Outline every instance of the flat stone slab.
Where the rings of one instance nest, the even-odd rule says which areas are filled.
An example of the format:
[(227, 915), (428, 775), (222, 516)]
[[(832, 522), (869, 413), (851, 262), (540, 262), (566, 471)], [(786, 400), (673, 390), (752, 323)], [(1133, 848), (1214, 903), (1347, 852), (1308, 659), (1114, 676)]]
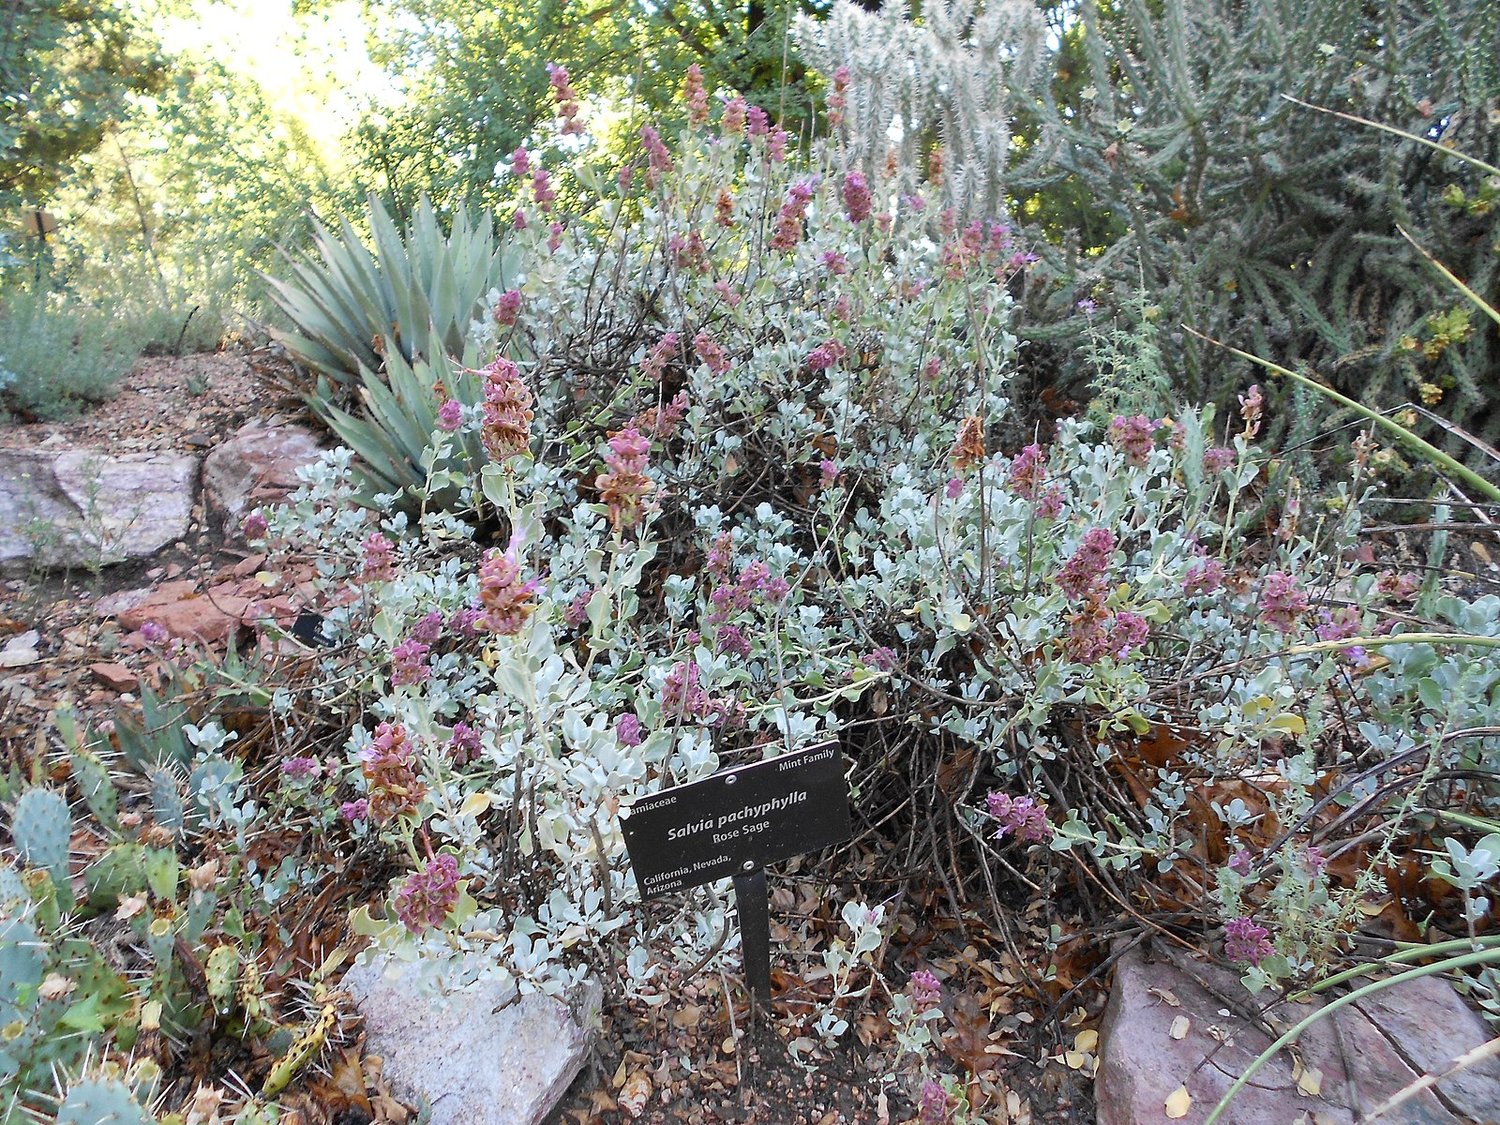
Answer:
[(269, 425), (252, 421), (207, 455), (203, 468), (204, 494), (211, 506), (222, 514), (227, 531), (237, 536), (241, 520), (252, 510), (278, 503), (301, 484), (296, 470), (317, 460), (322, 452), (316, 435), (308, 428), (298, 425)]
[(54, 569), (89, 567), (148, 556), (187, 533), (193, 503), (198, 460), (192, 455), (141, 453), (112, 456), (86, 449), (40, 450), (6, 452), (0, 459), (0, 568), (14, 570), (32, 566)]
[[(1322, 1006), (1316, 1002), (1297, 1005), (1250, 996), (1231, 972), (1176, 954), (1151, 957), (1139, 946), (1121, 957), (1101, 1029), (1100, 1063), (1095, 1085), (1099, 1125), (1128, 1125), (1168, 1121), (1166, 1102), (1184, 1084), (1191, 1101), (1180, 1121), (1199, 1124), (1274, 1037), (1254, 1025), (1248, 1014), (1262, 1010), (1281, 1029), (1297, 1023)], [(1415, 985), (1403, 985), (1372, 994), (1379, 999), (1346, 1006), (1307, 1028), (1297, 1046), (1300, 1070), (1286, 1050), (1266, 1064), (1236, 1096), (1219, 1120), (1227, 1125), (1266, 1125), (1301, 1122), (1323, 1125), (1353, 1125), (1426, 1072), (1443, 1073), (1459, 1055), (1491, 1039), (1482, 1020), (1443, 981), (1425, 977)], [(1385, 1125), (1441, 1125), (1500, 1121), (1500, 1063), (1491, 1061), (1437, 1083), (1379, 1118)]]
[[(415, 985), (409, 965), (381, 955), (367, 965), (355, 965), (343, 980), (364, 1019), (369, 1052), (380, 1056), (393, 1089), (404, 1101), (431, 1105), (431, 1125), (541, 1125), (582, 1067), (588, 1053), (588, 1033), (577, 1025), (568, 1007), (552, 997), (534, 994), (518, 997), (514, 986), (484, 981), (450, 994), (435, 995)], [(597, 1007), (601, 989), (591, 982), (582, 1004)]]

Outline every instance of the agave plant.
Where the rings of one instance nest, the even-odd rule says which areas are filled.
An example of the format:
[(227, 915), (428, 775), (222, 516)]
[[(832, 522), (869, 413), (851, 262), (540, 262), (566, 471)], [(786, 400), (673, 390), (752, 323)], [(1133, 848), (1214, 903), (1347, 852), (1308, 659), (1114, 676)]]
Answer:
[(485, 460), (478, 438), (472, 433), (453, 433), (447, 442), (448, 456), (443, 464), (432, 463), (431, 442), (443, 396), (472, 407), (479, 394), (479, 380), (471, 369), (476, 360), (471, 348), (462, 348), (454, 361), (440, 354), (442, 345), (435, 333), (426, 339), (418, 338), (414, 359), (409, 362), (399, 351), (386, 353), (382, 372), (360, 364), (357, 413), (341, 408), (332, 401), (332, 389), (324, 379), (308, 399), (313, 410), (359, 458), (358, 469), (364, 481), (359, 498), (369, 503), (379, 493), (414, 495), (420, 489), (434, 507), (450, 507), (456, 496), (453, 489), (442, 483), (448, 470), (476, 475)]
[(417, 341), (435, 341), (444, 355), (459, 357), (484, 297), (515, 271), (509, 253), (498, 244), (489, 212), (472, 216), (462, 207), (452, 215), (450, 232), (445, 236), (431, 204), (424, 199), (403, 233), (374, 195), (368, 200), (368, 222), (374, 248), (368, 247), (346, 219), (335, 232), (314, 219), (315, 254), (287, 258), (289, 278), (267, 278), (273, 300), (290, 319), (295, 329), (276, 336), (296, 357), (330, 383), (331, 398), (346, 404), (358, 389), (363, 371), (381, 375), (397, 358), (409, 365), (419, 360)]

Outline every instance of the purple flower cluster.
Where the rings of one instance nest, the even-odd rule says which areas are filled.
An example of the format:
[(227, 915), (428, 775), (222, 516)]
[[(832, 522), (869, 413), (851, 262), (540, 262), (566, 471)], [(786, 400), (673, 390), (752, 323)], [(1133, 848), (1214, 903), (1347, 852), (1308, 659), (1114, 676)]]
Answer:
[(565, 608), (563, 614), (564, 623), (571, 628), (578, 629), (583, 627), (588, 621), (588, 605), (595, 592), (595, 588), (586, 588), (574, 596)]
[(851, 222), (859, 223), (869, 218), (872, 210), (872, 200), (871, 191), (865, 177), (857, 171), (851, 171), (845, 177), (842, 187), (842, 198), (846, 213)]
[(1011, 462), (1007, 478), (1007, 486), (1020, 498), (1036, 501), (1041, 488), (1047, 478), (1047, 455), (1038, 444), (1033, 443), (1022, 449)]
[(393, 545), (387, 537), (379, 532), (373, 532), (362, 541), (361, 579), (370, 582), (391, 580), (395, 573), (394, 566)]
[(646, 174), (646, 181), (648, 188), (655, 189), (662, 177), (673, 170), (674, 165), (671, 157), (657, 130), (648, 125), (643, 125), (639, 131), (647, 155), (648, 163)]
[(321, 775), (321, 764), (317, 758), (308, 756), (300, 756), (287, 759), (281, 763), (280, 772), (288, 781), (299, 783), (310, 781)]
[(493, 317), (497, 324), (503, 327), (510, 327), (516, 323), (522, 303), (522, 295), (519, 289), (511, 288), (500, 296), (493, 311)]
[(675, 356), (680, 345), (680, 339), (677, 333), (669, 332), (662, 337), (648, 352), (641, 364), (642, 372), (657, 383), (662, 379), (667, 363)]
[(454, 723), (448, 746), (449, 755), (456, 766), (463, 766), (476, 759), (479, 755), (482, 747), (479, 734), (467, 722), (459, 721)]
[(744, 132), (745, 128), (748, 105), (743, 97), (736, 96), (725, 102), (721, 123), (721, 130), (725, 136), (739, 136)]
[(632, 425), (609, 437), (604, 460), (607, 471), (596, 476), (595, 485), (608, 508), (612, 525), (618, 529), (632, 528), (639, 523), (645, 507), (645, 499), (654, 489), (654, 483), (645, 475), (651, 443)]
[(1225, 922), (1225, 955), (1229, 960), (1256, 966), (1260, 961), (1274, 952), (1274, 948), (1269, 939), (1269, 930), (1257, 924), (1249, 917), (1237, 917)]
[(1115, 535), (1108, 528), (1094, 527), (1085, 533), (1077, 549), (1060, 570), (1054, 581), (1069, 597), (1076, 599), (1098, 595), (1102, 589), (1116, 543)]
[(1236, 461), (1236, 455), (1233, 449), (1216, 445), (1204, 451), (1203, 458), (1203, 468), (1205, 473), (1212, 475), (1225, 471), (1234, 465)]
[(1110, 421), (1107, 432), (1109, 441), (1124, 452), (1129, 463), (1135, 466), (1145, 466), (1155, 445), (1156, 422), (1145, 415), (1130, 416), (1116, 415)]
[(742, 659), (748, 658), (751, 652), (751, 642), (742, 629), (737, 626), (725, 624), (719, 627), (715, 636), (716, 652), (736, 656)]
[(895, 671), (898, 661), (898, 655), (894, 649), (888, 646), (879, 646), (863, 656), (863, 662), (868, 666), (887, 673)]
[(517, 635), (536, 608), (534, 596), (540, 585), (536, 579), (521, 581), (520, 564), (512, 551), (502, 551), (497, 548), (487, 552), (481, 564), (479, 575), (479, 597), (484, 613), (474, 624), (477, 629), (507, 636)]
[(263, 539), (268, 531), (268, 523), (266, 517), (260, 509), (255, 509), (246, 516), (242, 524), (242, 533), (247, 542), (253, 542)]
[(711, 626), (719, 625), (728, 620), (734, 613), (746, 611), (759, 601), (775, 604), (781, 602), (789, 591), (789, 584), (781, 577), (772, 575), (765, 563), (757, 560), (745, 565), (735, 583), (723, 581), (710, 592), (710, 611), (706, 622)]
[(831, 129), (836, 129), (842, 125), (847, 107), (847, 97), (850, 75), (848, 67), (841, 65), (834, 71), (832, 84), (826, 103), (828, 122)]
[(414, 765), (415, 751), (403, 727), (396, 723), (383, 722), (378, 725), (372, 742), (361, 754), (362, 771), (369, 788), (367, 813), (377, 824), (385, 824), (399, 816), (412, 814), (417, 810), (425, 793), (425, 787), (416, 773)]
[(907, 988), (907, 994), (916, 1010), (920, 1012), (928, 1010), (941, 1002), (942, 996), (942, 987), (940, 981), (930, 970), (918, 970), (910, 976)]
[(1331, 614), (1326, 610), (1321, 611), (1320, 617), (1321, 622), (1314, 631), (1319, 639), (1325, 641), (1342, 640), (1359, 635), (1362, 625), (1361, 615), (1358, 610), (1350, 606), (1344, 606), (1336, 610)]
[(714, 375), (723, 375), (730, 369), (730, 362), (727, 355), (723, 349), (705, 329), (695, 335), (693, 342), (695, 353)]
[(1188, 570), (1183, 582), (1184, 595), (1192, 596), (1214, 592), (1222, 586), (1225, 576), (1224, 566), (1216, 559), (1206, 558), (1191, 565)]
[(391, 682), (393, 686), (408, 686), (422, 683), (431, 678), (431, 670), (426, 659), (431, 648), (429, 644), (423, 643), (412, 637), (408, 637), (391, 649)]
[(922, 1085), (918, 1110), (918, 1121), (923, 1125), (946, 1125), (950, 1121), (953, 1104), (940, 1083), (932, 1078), (926, 1078)]
[(826, 370), (832, 367), (847, 354), (847, 349), (838, 341), (830, 339), (809, 352), (804, 362), (810, 371), (817, 371)]
[(987, 796), (986, 802), (989, 815), (998, 822), (997, 839), (1003, 839), (1012, 832), (1019, 842), (1047, 842), (1052, 838), (1053, 830), (1046, 816), (1046, 807), (1030, 797), (1012, 797), (1006, 793), (992, 792)]
[(700, 64), (694, 63), (688, 67), (684, 81), (684, 98), (688, 107), (688, 119), (690, 127), (697, 129), (706, 124), (709, 118), (708, 97)]
[(1309, 604), (1307, 594), (1298, 586), (1295, 577), (1280, 571), (1275, 571), (1268, 575), (1261, 585), (1259, 592), (1260, 619), (1283, 634), (1291, 633), (1298, 625)]
[(498, 464), (529, 449), (533, 397), (522, 379), (517, 364), (503, 357), (497, 357), (483, 372), (485, 378), (481, 440), (490, 459)]
[(616, 738), (621, 746), (628, 747), (637, 747), (644, 741), (644, 728), (638, 717), (632, 713), (624, 713), (616, 720), (615, 729)]
[(439, 408), (437, 415), (437, 428), (448, 433), (455, 432), (461, 428), (463, 421), (463, 405), (454, 399), (447, 399)]
[(411, 638), (426, 645), (434, 645), (441, 639), (444, 620), (441, 611), (433, 610), (424, 615), (412, 628), (410, 632)]
[(847, 256), (841, 252), (833, 250), (827, 250), (820, 255), (819, 260), (826, 270), (833, 276), (844, 276), (850, 272), (850, 267)]
[(668, 253), (675, 267), (684, 271), (702, 275), (711, 272), (712, 266), (707, 246), (701, 234), (695, 230), (686, 235), (674, 234), (668, 239)]
[(456, 637), (460, 639), (471, 639), (478, 635), (479, 629), (478, 624), (485, 612), (477, 606), (469, 606), (454, 612), (448, 621), (448, 629)]
[(531, 176), (531, 187), (532, 195), (540, 211), (544, 213), (550, 212), (552, 205), (556, 199), (556, 194), (551, 185), (550, 176), (545, 168), (539, 165), (533, 169)]
[(663, 716), (670, 722), (696, 720), (711, 728), (729, 724), (741, 716), (742, 707), (731, 699), (711, 697), (700, 683), (700, 673), (695, 661), (678, 661), (664, 679), (660, 701)]
[(420, 933), (429, 928), (441, 925), (458, 901), (458, 871), (456, 857), (447, 853), (441, 853), (429, 860), (424, 869), (409, 875), (395, 895), (395, 911), (399, 920), (413, 933)]
[(1143, 646), (1149, 636), (1149, 624), (1138, 614), (1128, 611), (1110, 614), (1097, 597), (1090, 597), (1081, 613), (1073, 615), (1064, 648), (1068, 658), (1076, 663), (1093, 664), (1107, 656), (1119, 660)]
[(680, 391), (667, 403), (662, 407), (652, 406), (643, 411), (632, 421), (633, 425), (643, 433), (649, 434), (656, 439), (665, 441), (672, 437), (686, 415), (689, 405), (688, 393), (685, 389)]
[(562, 135), (582, 135), (585, 131), (582, 123), (578, 120), (580, 109), (576, 93), (571, 85), (569, 74), (565, 66), (548, 63), (547, 68), (549, 79), (563, 123), (560, 131)]
[(774, 235), (770, 241), (770, 247), (782, 251), (790, 251), (800, 243), (803, 233), (803, 222), (807, 207), (814, 194), (814, 183), (810, 180), (799, 180), (789, 188), (787, 196), (778, 213)]

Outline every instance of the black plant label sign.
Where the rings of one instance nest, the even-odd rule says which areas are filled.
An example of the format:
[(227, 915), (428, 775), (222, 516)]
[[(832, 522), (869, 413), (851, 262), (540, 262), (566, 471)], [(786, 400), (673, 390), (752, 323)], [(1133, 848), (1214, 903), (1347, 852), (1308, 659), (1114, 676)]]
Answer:
[(843, 761), (836, 743), (828, 743), (757, 763), (723, 770), (709, 777), (652, 795), (621, 811), (622, 829), (642, 899), (659, 897), (729, 876), (739, 876), (769, 864), (846, 841), (852, 833)]

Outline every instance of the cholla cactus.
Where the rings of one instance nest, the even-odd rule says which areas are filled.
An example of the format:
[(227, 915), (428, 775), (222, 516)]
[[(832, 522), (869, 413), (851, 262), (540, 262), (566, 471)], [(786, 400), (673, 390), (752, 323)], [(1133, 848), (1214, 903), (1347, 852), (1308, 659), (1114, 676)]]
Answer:
[(894, 147), (899, 190), (914, 189), (921, 148), (935, 133), (945, 148), (944, 202), (965, 219), (996, 217), (1003, 212), (1005, 164), (1012, 137), (1008, 89), (1033, 83), (1043, 71), (1045, 22), (1033, 0), (954, 0), (925, 6), (920, 22), (912, 20), (907, 4), (889, 4), (873, 15), (847, 0), (837, 0), (824, 22), (802, 16), (794, 30), (805, 57), (828, 77), (845, 72), (840, 138), (851, 163), (871, 175)]

